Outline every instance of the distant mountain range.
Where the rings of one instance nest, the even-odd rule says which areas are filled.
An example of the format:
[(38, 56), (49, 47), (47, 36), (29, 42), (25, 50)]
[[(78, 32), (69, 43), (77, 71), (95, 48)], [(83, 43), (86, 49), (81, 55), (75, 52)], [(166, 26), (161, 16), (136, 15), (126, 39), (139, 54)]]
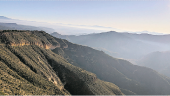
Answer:
[(40, 26), (43, 24), (37, 22), (29, 21), (20, 20), (14, 19), (9, 18), (4, 16), (0, 16), (0, 29), (3, 30), (37, 30), (41, 31), (41, 30), (45, 31), (49, 33), (51, 33), (55, 31), (53, 28), (44, 26)]
[(123, 30), (115, 28), (103, 26), (97, 25), (79, 25), (69, 24), (65, 24), (60, 22), (52, 23), (43, 22), (31, 21), (26, 20), (14, 19), (11, 17), (9, 18), (4, 16), (0, 16), (0, 22), (3, 23), (15, 23), (19, 25), (21, 25), (34, 26), (39, 27), (39, 26), (53, 29), (53, 31), (48, 30), (44, 30), (49, 33), (58, 32), (61, 34), (74, 35), (81, 35), (93, 33), (98, 33), (105, 32), (113, 30), (120, 32), (124, 32), (135, 33), (139, 34), (144, 33), (148, 33), (158, 35), (162, 34), (163, 33), (151, 32), (146, 31), (132, 32)]
[(137, 64), (139, 65), (148, 67), (153, 69), (169, 77), (170, 77), (170, 58), (169, 60), (170, 55), (170, 51), (166, 51), (162, 52), (156, 51), (158, 52), (153, 52), (149, 54), (148, 54), (141, 59), (136, 61)]
[[(41, 22), (31, 21), (16, 19), (9, 18), (4, 16), (0, 16), (0, 22), (3, 23), (15, 23), (19, 25), (32, 26), (34, 26), (39, 27), (39, 26), (52, 29), (53, 30), (45, 30), (43, 29), (45, 31), (49, 33), (52, 33), (56, 31), (59, 31), (64, 34), (77, 34), (75, 35), (79, 34), (78, 35), (86, 33), (101, 32), (105, 30), (105, 29), (109, 30), (108, 29), (107, 27), (98, 26), (94, 26), (78, 25), (67, 24), (59, 23), (53, 23)], [(41, 29), (43, 28), (39, 28)]]
[(11, 19), (4, 16), (0, 16), (0, 19)]
[(114, 31), (110, 31), (110, 32), (99, 33), (95, 34), (82, 35), (78, 36), (72, 35), (61, 35), (55, 32), (50, 35), (52, 35), (58, 38), (66, 39), (74, 43), (80, 44), (92, 47), (99, 50), (102, 50), (108, 54), (114, 57), (128, 59), (138, 59), (143, 57), (141, 56), (144, 56), (149, 53), (157, 51), (163, 51), (170, 50), (170, 43), (168, 42), (170, 38), (170, 35), (159, 35), (141, 34), (123, 33), (119, 33)]
[(54, 32), (54, 29), (45, 27), (37, 27), (24, 25), (20, 25), (15, 23), (0, 23), (0, 30), (37, 30), (41, 31), (42, 30), (46, 31), (50, 33), (50, 32)]
[(170, 47), (170, 35), (153, 35), (145, 33), (146, 34), (124, 33), (119, 33), (112, 31), (110, 32), (108, 32), (96, 34), (92, 34), (76, 36), (72, 35), (61, 35), (57, 33), (56, 32), (51, 34), (52, 35), (58, 38), (66, 39), (74, 43), (85, 45), (92, 47), (96, 49), (101, 50), (110, 55), (114, 57), (121, 58), (128, 60), (133, 63), (137, 65), (145, 66), (153, 69), (165, 75), (170, 77), (169, 71), (170, 72), (169, 68), (170, 60), (169, 61), (170, 53), (169, 55)]

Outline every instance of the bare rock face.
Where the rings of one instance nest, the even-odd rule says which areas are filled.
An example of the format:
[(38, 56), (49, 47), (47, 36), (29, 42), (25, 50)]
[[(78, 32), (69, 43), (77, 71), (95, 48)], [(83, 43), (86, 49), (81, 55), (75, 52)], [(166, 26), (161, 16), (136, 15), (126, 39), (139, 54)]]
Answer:
[(62, 40), (60, 40), (60, 43), (53, 38), (52, 36), (49, 38), (45, 37), (47, 34), (48, 36), (48, 34), (42, 31), (18, 31), (14, 30), (14, 32), (10, 32), (10, 30), (6, 31), (8, 30), (4, 31), (1, 31), (0, 36), (1, 39), (2, 37), (2, 43), (3, 43), (7, 44), (11, 46), (17, 46), (32, 45), (36, 45), (43, 48), (48, 49), (54, 49), (59, 47), (66, 48), (69, 46)]

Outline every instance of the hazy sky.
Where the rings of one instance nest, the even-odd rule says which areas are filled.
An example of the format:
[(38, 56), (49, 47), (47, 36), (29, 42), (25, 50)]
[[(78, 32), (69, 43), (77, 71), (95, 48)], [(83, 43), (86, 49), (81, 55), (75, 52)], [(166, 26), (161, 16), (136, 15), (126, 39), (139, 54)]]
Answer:
[(56, 23), (68, 24), (77, 25), (96, 26), (101, 28), (103, 28), (99, 26), (114, 28), (127, 31), (142, 31), (146, 30), (152, 32), (169, 33), (170, 35), (170, 0), (64, 0), (66, 1), (58, 0), (50, 0), (52, 1), (46, 0), (42, 1), (38, 0), (21, 0), (17, 1), (13, 0), (8, 0), (6, 1), (0, 0), (0, 15), (15, 19), (43, 22)]

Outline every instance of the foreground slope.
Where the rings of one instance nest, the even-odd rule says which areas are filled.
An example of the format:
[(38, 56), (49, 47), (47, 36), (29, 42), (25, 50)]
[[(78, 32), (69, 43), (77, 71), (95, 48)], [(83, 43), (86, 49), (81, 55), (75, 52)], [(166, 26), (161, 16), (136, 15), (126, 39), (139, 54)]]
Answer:
[(71, 94), (102, 95), (121, 95), (123, 94), (120, 90), (115, 84), (103, 81), (98, 79), (96, 75), (92, 73), (72, 65), (66, 60), (62, 57), (52, 52), (50, 49), (59, 48), (65, 49), (69, 48), (65, 41), (60, 39), (55, 38), (46, 33), (42, 31), (19, 31), (13, 30), (13, 32), (5, 30), (0, 32), (0, 68), (0, 94), (7, 94), (38, 95), (67, 95)]
[(126, 94), (130, 94), (147, 95), (155, 95), (170, 94), (170, 79), (149, 68), (137, 66), (138, 65), (134, 65), (127, 61), (122, 59), (117, 59), (110, 56), (101, 51), (96, 50), (89, 47), (75, 44), (65, 41), (66, 45), (67, 43), (69, 47), (67, 48), (57, 48), (53, 49), (53, 53), (54, 52), (65, 58), (67, 60), (72, 64), (79, 67), (91, 72), (95, 73), (100, 79), (111, 82), (119, 86), (120, 87), (122, 92)]

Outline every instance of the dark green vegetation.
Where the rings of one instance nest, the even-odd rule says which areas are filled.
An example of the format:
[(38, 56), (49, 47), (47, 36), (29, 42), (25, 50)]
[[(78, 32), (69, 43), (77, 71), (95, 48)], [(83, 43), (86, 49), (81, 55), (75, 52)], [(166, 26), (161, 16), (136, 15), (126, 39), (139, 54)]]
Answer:
[(82, 35), (78, 36), (70, 35), (63, 35), (56, 33), (57, 32), (50, 34), (58, 38), (66, 39), (69, 41), (77, 44), (86, 45), (90, 47), (92, 47), (99, 50), (103, 50), (106, 53), (112, 56), (117, 58), (130, 59), (138, 59), (147, 54), (153, 52), (157, 51), (161, 51), (170, 50), (170, 45), (169, 41), (170, 39), (170, 35), (159, 35), (141, 34), (123, 33), (116, 32), (114, 31), (109, 31), (111, 32), (98, 33), (94, 34)]
[(124, 94), (120, 91), (119, 87), (112, 83), (103, 81), (97, 78), (95, 74), (82, 69), (75, 66), (71, 64), (65, 59), (59, 55), (54, 53), (50, 49), (58, 48), (65, 49), (69, 49), (68, 44), (72, 44), (64, 40), (55, 38), (48, 34), (42, 31), (27, 31), (5, 30), (0, 32), (0, 94), (8, 94), (13, 95), (17, 94), (22, 95), (59, 95), (79, 94), (90, 95), (95, 95), (95, 94), (99, 95), (103, 94), (104, 95), (120, 95)]
[(96, 74), (98, 78), (100, 78), (102, 80), (111, 82), (115, 84), (120, 87), (122, 92), (125, 94), (129, 94), (148, 95), (153, 95), (170, 94), (170, 79), (149, 68), (137, 66), (138, 65), (134, 65), (127, 61), (122, 59), (117, 59), (110, 56), (101, 51), (96, 50), (89, 47), (84, 46), (70, 43), (70, 42), (65, 41), (66, 44), (68, 44), (68, 48), (57, 48), (53, 50), (52, 51), (62, 56), (63, 57), (72, 64), (86, 70)]
[(154, 52), (149, 54), (145, 56), (141, 59), (135, 62), (138, 64), (142, 66), (145, 66), (153, 69), (169, 77), (170, 77), (170, 69), (169, 71), (170, 67), (170, 58), (169, 60), (170, 56), (170, 51), (161, 52), (157, 51), (158, 52)]

